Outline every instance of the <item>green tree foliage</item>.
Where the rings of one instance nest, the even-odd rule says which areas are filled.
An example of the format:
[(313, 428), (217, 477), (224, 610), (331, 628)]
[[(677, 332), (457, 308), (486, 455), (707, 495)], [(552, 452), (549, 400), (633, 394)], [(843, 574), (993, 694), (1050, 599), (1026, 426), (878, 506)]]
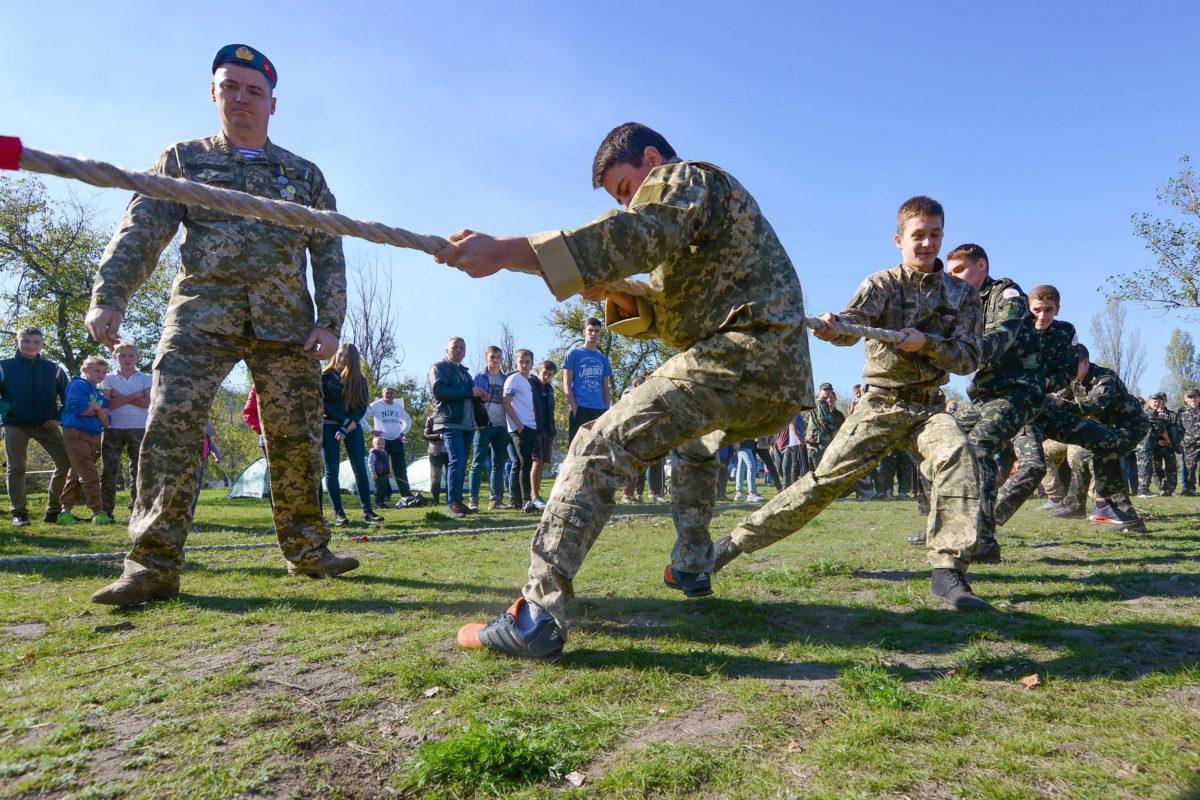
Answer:
[(1167, 346), (1165, 359), (1168, 370), (1164, 390), (1168, 393), (1170, 405), (1174, 408), (1183, 405), (1185, 393), (1192, 389), (1200, 388), (1200, 355), (1198, 355), (1191, 334), (1176, 327)]
[(1109, 277), (1107, 293), (1110, 297), (1124, 299), (1149, 307), (1193, 313), (1200, 309), (1200, 196), (1200, 181), (1190, 164), (1190, 158), (1183, 156), (1180, 170), (1156, 195), (1160, 203), (1171, 207), (1176, 214), (1176, 218), (1156, 218), (1147, 213), (1135, 214), (1132, 218), (1135, 233), (1158, 260), (1155, 266), (1137, 270), (1131, 274)]
[[(14, 178), (0, 177), (0, 275), (5, 281), (0, 296), (5, 305), (5, 322), (10, 331), (29, 324), (42, 330), (47, 341), (46, 355), (61, 362), (70, 374), (76, 374), (84, 357), (100, 352), (100, 346), (90, 340), (82, 324), (88, 308), (94, 275), (110, 233), (95, 226), (92, 211), (78, 200), (58, 201), (49, 198), (45, 185), (37, 179), (21, 176)], [(172, 278), (178, 267), (178, 249), (172, 246), (164, 256), (149, 281), (130, 300), (121, 334), (137, 343), (147, 365), (151, 359), (160, 334)]]

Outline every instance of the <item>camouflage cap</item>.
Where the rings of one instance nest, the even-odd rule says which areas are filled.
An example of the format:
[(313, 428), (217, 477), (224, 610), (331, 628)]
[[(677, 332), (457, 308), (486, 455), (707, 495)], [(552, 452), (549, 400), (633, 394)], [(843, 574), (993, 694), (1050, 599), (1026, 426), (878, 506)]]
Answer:
[(1155, 400), (1159, 399), (1166, 400), (1167, 396), (1165, 392), (1158, 391), (1154, 393), (1149, 396), (1149, 399)]
[(277, 83), (277, 73), (273, 64), (267, 59), (265, 55), (253, 48), (243, 44), (230, 44), (221, 48), (215, 56), (212, 66), (213, 73), (223, 64), (231, 63), (257, 70), (267, 78), (273, 90)]
[(1200, 389), (1190, 389), (1185, 395), (1186, 398), (1200, 398)]
[(833, 387), (831, 383), (827, 382), (821, 384), (819, 388), (821, 391), (828, 390), (832, 391)]

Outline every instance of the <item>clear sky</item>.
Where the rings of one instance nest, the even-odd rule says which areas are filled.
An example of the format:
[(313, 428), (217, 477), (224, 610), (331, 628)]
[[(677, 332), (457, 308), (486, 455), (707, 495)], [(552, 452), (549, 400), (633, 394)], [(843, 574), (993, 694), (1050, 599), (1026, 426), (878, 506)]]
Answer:
[[(612, 206), (607, 194), (590, 189), (590, 162), (600, 139), (616, 124), (635, 119), (662, 131), (682, 155), (727, 167), (756, 196), (796, 264), (810, 313), (843, 308), (864, 276), (899, 261), (893, 242), (895, 207), (912, 194), (932, 194), (947, 207), (946, 248), (972, 240), (989, 250), (994, 275), (1014, 277), (1025, 288), (1050, 281), (1064, 292), (1063, 317), (1077, 324), (1085, 343), (1106, 277), (1153, 263), (1131, 231), (1131, 213), (1160, 210), (1154, 197), (1185, 153), (1200, 156), (1196, 45), (1200, 6), (1193, 2), (1113, 3), (1078, 2), (822, 4), (696, 1), (669, 3), (477, 2), (417, 3), (5, 3), (0, 40), (0, 133), (21, 136), (30, 147), (147, 168), (166, 145), (219, 130), (208, 92), (212, 56), (223, 43), (244, 42), (263, 50), (279, 69), (278, 111), (269, 128), (273, 141), (320, 164), (345, 213), (441, 236), (465, 226), (502, 235), (578, 226)], [(473, 281), (419, 253), (347, 239), (350, 264), (376, 264), (391, 276), (407, 373), (423, 374), (451, 334), (466, 336), (470, 355), (498, 337), (502, 320), (540, 357), (551, 342), (542, 318), (555, 302), (539, 278), (514, 274)], [(1148, 350), (1143, 392), (1159, 387), (1166, 343), (1174, 326), (1200, 333), (1194, 320), (1131, 312)], [(813, 341), (814, 376), (845, 392), (861, 373), (862, 347), (839, 348)], [(128, 194), (79, 188), (114, 230)]]

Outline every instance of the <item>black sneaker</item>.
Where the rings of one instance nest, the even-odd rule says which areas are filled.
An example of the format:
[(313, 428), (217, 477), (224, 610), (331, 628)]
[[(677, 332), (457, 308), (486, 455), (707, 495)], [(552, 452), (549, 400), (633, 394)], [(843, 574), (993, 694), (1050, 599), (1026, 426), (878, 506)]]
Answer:
[(712, 595), (711, 579), (709, 573), (704, 572), (696, 573), (677, 571), (669, 563), (664, 570), (664, 582), (667, 587), (681, 591), (688, 597), (695, 598)]
[(349, 519), (343, 514), (339, 514), (335, 516), (334, 524), (339, 527), (349, 525)]
[(987, 602), (976, 596), (960, 570), (945, 568), (939, 568), (932, 571), (931, 593), (938, 598), (951, 605), (957, 610), (968, 611), (980, 610), (988, 608)]
[(924, 546), (927, 541), (926, 530), (921, 530), (914, 534), (907, 537), (906, 538), (907, 543), (914, 546)]
[(53, 512), (47, 511), (43, 516), (43, 522), (53, 524), (57, 523), (60, 512)]
[(725, 536), (715, 544), (715, 561), (713, 572), (717, 572), (741, 554), (741, 549), (737, 544), (733, 542), (731, 536)]
[(29, 526), (31, 523), (27, 514), (23, 513), (14, 513), (12, 516), (12, 526), (19, 527)]
[(986, 564), (996, 564), (1001, 563), (1001, 549), (998, 541), (994, 538), (986, 538), (981, 540), (975, 553), (971, 560), (971, 563)]
[(364, 512), (363, 517), (366, 522), (371, 523), (383, 523), (385, 519), (372, 511)]

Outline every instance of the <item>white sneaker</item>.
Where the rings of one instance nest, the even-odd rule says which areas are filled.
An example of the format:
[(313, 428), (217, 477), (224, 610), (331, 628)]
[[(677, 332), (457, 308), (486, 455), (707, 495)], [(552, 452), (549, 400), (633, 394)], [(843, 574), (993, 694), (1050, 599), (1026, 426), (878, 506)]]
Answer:
[(652, 498), (652, 502), (656, 504), (665, 504), (669, 502), (667, 498), (661, 495), (653, 495)]
[(736, 493), (733, 498), (734, 502), (743, 502), (747, 499), (746, 495), (740, 493)]
[(752, 493), (747, 498), (749, 502), (754, 503), (761, 503), (765, 502), (765, 498), (757, 493)]

